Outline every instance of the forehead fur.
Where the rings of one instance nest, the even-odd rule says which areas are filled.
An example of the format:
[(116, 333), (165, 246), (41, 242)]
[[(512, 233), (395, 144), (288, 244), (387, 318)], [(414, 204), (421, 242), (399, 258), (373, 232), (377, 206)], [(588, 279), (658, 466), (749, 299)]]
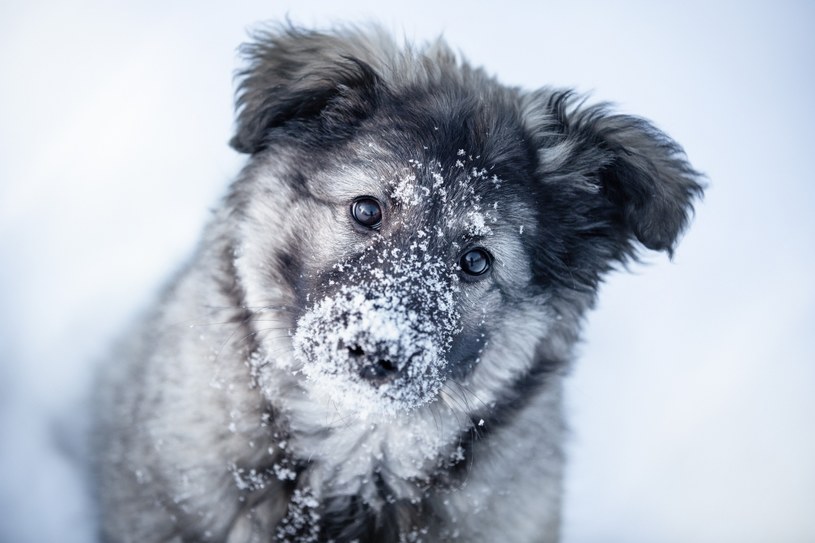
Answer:
[[(455, 166), (463, 149), (474, 168), (486, 170), (504, 181), (504, 195), (517, 194), (535, 210), (534, 225), (542, 237), (529, 241), (530, 252), (535, 254), (535, 271), (541, 281), (591, 292), (611, 266), (635, 256), (640, 246), (671, 252), (692, 211), (692, 201), (703, 192), (698, 173), (690, 167), (680, 146), (645, 120), (612, 112), (608, 105), (586, 106), (583, 99), (571, 91), (545, 88), (530, 92), (499, 84), (495, 79), (457, 58), (441, 39), (421, 47), (399, 44), (378, 28), (346, 28), (326, 33), (281, 26), (257, 32), (254, 41), (243, 48), (249, 66), (239, 75), (237, 131), (232, 146), (261, 160), (272, 160), (282, 152), (298, 154), (298, 170), (290, 174), (291, 186), (314, 188), (315, 173), (353, 167), (353, 160), (372, 160), (374, 153), (359, 152), (366, 145), (377, 149), (381, 176), (391, 176), (393, 168), (404, 168), (407, 163), (436, 164), (444, 172)], [(484, 193), (499, 194), (492, 187)]]
[[(436, 152), (437, 158), (452, 156), (462, 148), (495, 162), (525, 141), (518, 90), (501, 85), (479, 68), (474, 68), (458, 58), (441, 38), (423, 46), (400, 45), (379, 27), (345, 27), (327, 34), (290, 27), (276, 27), (255, 32), (253, 41), (241, 49), (249, 64), (241, 73), (237, 99), (239, 132), (232, 142), (238, 149), (256, 151), (269, 141), (247, 141), (258, 134), (241, 134), (241, 125), (264, 129), (289, 123), (295, 125), (288, 132), (303, 135), (298, 121), (314, 120), (314, 113), (322, 119), (323, 135), (341, 136), (356, 132), (359, 122), (384, 106), (388, 110), (383, 125), (422, 134), (426, 144), (441, 144), (453, 153)], [(403, 147), (405, 139), (383, 137), (381, 125), (373, 128), (380, 141)]]

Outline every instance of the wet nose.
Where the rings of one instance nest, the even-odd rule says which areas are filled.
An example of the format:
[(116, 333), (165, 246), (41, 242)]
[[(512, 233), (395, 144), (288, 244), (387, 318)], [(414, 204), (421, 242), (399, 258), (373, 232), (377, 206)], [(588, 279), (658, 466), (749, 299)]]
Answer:
[(399, 365), (393, 360), (390, 357), (376, 351), (368, 352), (359, 346), (348, 347), (349, 358), (356, 363), (360, 376), (367, 381), (377, 386), (391, 382), (399, 375)]

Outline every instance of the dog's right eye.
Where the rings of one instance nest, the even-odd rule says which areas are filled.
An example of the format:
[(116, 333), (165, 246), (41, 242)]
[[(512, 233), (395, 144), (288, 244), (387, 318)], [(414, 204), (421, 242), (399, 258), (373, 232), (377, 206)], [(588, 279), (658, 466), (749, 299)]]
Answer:
[(462, 270), (469, 276), (474, 278), (485, 274), (489, 269), (491, 265), (492, 257), (486, 250), (480, 248), (476, 248), (466, 252), (461, 256), (459, 264)]
[(355, 199), (351, 206), (351, 215), (357, 223), (367, 228), (378, 229), (382, 221), (382, 211), (380, 203), (372, 197), (366, 196)]

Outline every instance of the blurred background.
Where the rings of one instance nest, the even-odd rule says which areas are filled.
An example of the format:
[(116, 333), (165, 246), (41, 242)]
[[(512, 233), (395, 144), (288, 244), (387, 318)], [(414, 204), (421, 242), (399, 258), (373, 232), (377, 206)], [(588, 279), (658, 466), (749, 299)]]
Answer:
[(188, 256), (204, 222), (245, 159), (226, 146), (232, 127), (233, 71), (240, 66), (236, 49), (253, 23), (286, 18), (306, 26), (375, 20), (408, 39), (423, 41), (443, 34), (452, 46), (507, 84), (571, 86), (650, 119), (684, 145), (692, 163), (711, 179), (707, 195), (673, 261), (659, 255), (610, 276), (587, 323), (582, 353), (569, 384), (567, 400), (571, 431), (565, 501), (564, 542), (815, 542), (815, 181), (812, 174), (815, 152), (815, 2), (629, 2), (413, 1), (396, 5), (370, 1), (108, 2), (101, 0), (62, 2), (9, 0), (0, 4), (0, 542), (93, 542), (93, 520), (80, 473), (58, 450), (75, 447), (93, 364), (174, 269)]

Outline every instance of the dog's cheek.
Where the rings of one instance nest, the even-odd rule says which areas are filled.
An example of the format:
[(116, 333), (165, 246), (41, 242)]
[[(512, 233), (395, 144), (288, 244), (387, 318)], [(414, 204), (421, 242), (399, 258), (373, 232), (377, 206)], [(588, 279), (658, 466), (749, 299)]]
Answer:
[(498, 309), (501, 305), (501, 293), (497, 287), (488, 283), (471, 285), (463, 284), (456, 295), (456, 312), (458, 319), (458, 327), (453, 337), (450, 351), (447, 356), (447, 372), (453, 379), (460, 379), (472, 371), (479, 362), (482, 355), (489, 344), (489, 331), (499, 315)]
[[(356, 232), (350, 223), (350, 214), (346, 206), (311, 202), (298, 208), (298, 212), (307, 214), (308, 218), (302, 229), (292, 233), (292, 237), (296, 239), (291, 248), (297, 253), (301, 263), (301, 288), (306, 289), (312, 296), (323, 296), (335, 290), (343, 278), (341, 263), (349, 264), (348, 259), (360, 254), (370, 240)], [(311, 303), (318, 301), (312, 298), (306, 302)]]
[(242, 287), (247, 307), (260, 307), (282, 305), (298, 306), (304, 304), (298, 298), (303, 289), (303, 283), (308, 277), (308, 267), (324, 253), (331, 244), (330, 235), (319, 236), (319, 232), (331, 232), (326, 226), (328, 219), (321, 205), (280, 183), (274, 187), (274, 197), (269, 195), (271, 191), (255, 190), (247, 207), (243, 210), (233, 250), (234, 266), (238, 281)]

